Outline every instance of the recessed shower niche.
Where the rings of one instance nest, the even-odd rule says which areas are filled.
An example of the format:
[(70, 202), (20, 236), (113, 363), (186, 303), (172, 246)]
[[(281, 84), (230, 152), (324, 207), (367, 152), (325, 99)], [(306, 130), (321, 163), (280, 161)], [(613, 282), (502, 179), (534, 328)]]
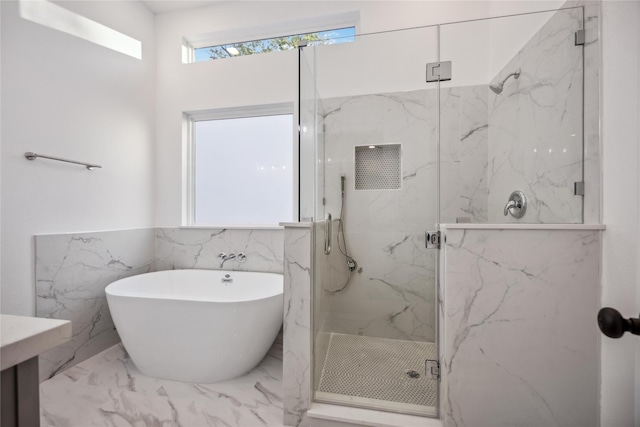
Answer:
[(355, 190), (396, 190), (401, 188), (401, 144), (383, 144), (381, 145), (376, 145), (356, 146), (354, 155), (355, 183)]

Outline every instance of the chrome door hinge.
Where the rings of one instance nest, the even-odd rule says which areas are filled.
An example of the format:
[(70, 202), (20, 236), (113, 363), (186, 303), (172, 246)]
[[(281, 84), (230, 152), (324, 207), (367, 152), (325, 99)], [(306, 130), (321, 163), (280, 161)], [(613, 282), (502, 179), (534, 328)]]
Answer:
[(429, 231), (425, 232), (425, 247), (428, 249), (440, 249), (441, 245), (441, 232), (439, 231)]
[(585, 45), (585, 39), (586, 37), (584, 28), (575, 32), (575, 45), (577, 46), (581, 46)]
[(443, 61), (445, 62), (428, 63), (426, 66), (426, 82), (448, 81), (452, 79), (452, 61)]
[(440, 380), (440, 362), (437, 360), (432, 360), (428, 359), (426, 360), (425, 361), (425, 375), (430, 377), (435, 380)]
[(580, 181), (578, 182), (574, 182), (574, 195), (584, 196), (585, 194), (585, 190), (584, 185), (585, 185), (584, 181)]

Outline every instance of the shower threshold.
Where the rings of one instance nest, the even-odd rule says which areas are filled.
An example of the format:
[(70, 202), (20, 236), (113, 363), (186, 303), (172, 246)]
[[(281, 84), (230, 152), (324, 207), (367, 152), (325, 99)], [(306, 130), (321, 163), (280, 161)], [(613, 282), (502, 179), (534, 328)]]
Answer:
[(434, 343), (381, 338), (364, 336), (332, 333), (329, 340), (328, 348), (314, 400), (320, 402), (363, 407), (380, 410), (427, 416), (436, 416), (437, 393), (438, 381), (425, 376), (425, 359), (436, 359), (436, 348)]

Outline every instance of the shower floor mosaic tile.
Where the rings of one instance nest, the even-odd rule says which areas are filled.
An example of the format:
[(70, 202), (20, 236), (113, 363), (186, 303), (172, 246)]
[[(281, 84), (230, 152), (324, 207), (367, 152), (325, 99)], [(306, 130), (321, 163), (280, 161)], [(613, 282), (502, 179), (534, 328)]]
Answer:
[(281, 346), (276, 343), (261, 363), (255, 369), (243, 376), (227, 381), (211, 384), (192, 384), (153, 378), (141, 375), (120, 343), (44, 382), (40, 385), (41, 427), (137, 426), (188, 427), (212, 426), (239, 427), (283, 427), (282, 364)]
[(319, 400), (340, 403), (365, 405), (385, 409), (400, 409), (411, 414), (435, 414), (437, 382), (425, 376), (425, 359), (437, 359), (435, 343), (411, 341), (332, 333), (316, 396)]

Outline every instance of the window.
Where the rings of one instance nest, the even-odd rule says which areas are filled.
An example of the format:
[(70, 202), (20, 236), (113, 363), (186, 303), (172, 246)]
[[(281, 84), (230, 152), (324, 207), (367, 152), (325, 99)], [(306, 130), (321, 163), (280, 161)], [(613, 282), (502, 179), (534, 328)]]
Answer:
[(198, 114), (188, 116), (191, 130), (191, 172), (190, 225), (276, 225), (280, 222), (291, 222), (294, 217), (294, 169), (293, 116), (290, 108), (283, 114), (282, 108), (261, 110), (263, 115), (250, 115), (242, 117), (221, 118), (219, 114)]
[(312, 32), (290, 36), (286, 36), (243, 42), (232, 43), (221, 45), (203, 47), (194, 49), (194, 62), (208, 61), (214, 59), (227, 58), (237, 56), (243, 56), (278, 51), (282, 51), (295, 49), (299, 41), (304, 40), (310, 43), (319, 44), (333, 44), (351, 42), (355, 41), (355, 27), (343, 28), (317, 32)]

